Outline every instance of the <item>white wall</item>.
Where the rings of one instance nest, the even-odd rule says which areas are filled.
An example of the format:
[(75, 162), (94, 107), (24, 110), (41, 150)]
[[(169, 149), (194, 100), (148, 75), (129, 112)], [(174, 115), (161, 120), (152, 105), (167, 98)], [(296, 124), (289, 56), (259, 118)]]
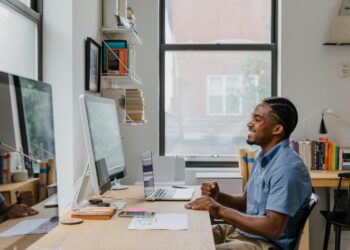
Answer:
[(84, 79), (84, 64), (85, 60), (84, 53), (84, 39), (89, 36), (99, 41), (99, 31), (101, 16), (101, 1), (97, 0), (77, 0), (73, 1), (69, 0), (44, 0), (43, 53), (43, 80), (53, 85), (55, 132), (57, 171), (60, 213), (64, 210), (71, 201), (75, 182), (82, 172), (86, 161), (86, 157), (81, 129), (78, 101), (79, 94), (83, 93), (85, 84)]
[(56, 0), (44, 0), (43, 32), (43, 80), (51, 84), (53, 89), (53, 100), (56, 154), (57, 176), (60, 205), (60, 212), (64, 209), (71, 199), (70, 195), (73, 189), (74, 181), (72, 171), (74, 164), (73, 122), (73, 95), (72, 86), (73, 66), (72, 25), (72, 4), (70, 0), (54, 1)]
[[(299, 112), (300, 121), (304, 119), (323, 107), (327, 108), (331, 107), (337, 109), (341, 116), (350, 121), (350, 106), (347, 101), (349, 97), (350, 89), (350, 78), (344, 79), (339, 76), (339, 70), (342, 63), (350, 64), (350, 46), (323, 46), (322, 43), (326, 41), (326, 38), (332, 19), (338, 10), (337, 1), (321, 0), (312, 0), (308, 1), (298, 0), (292, 1), (282, 1), (281, 54), (281, 95), (290, 98), (296, 105)], [(317, 210), (326, 208), (326, 197), (324, 189), (316, 189), (322, 199), (320, 203), (316, 208), (311, 217), (311, 249), (322, 249), (323, 238), (325, 227), (324, 219)], [(349, 124), (335, 118), (327, 116), (325, 120), (328, 131), (328, 138), (342, 146), (350, 146), (350, 141)], [(299, 139), (312, 138), (318, 139), (318, 131), (321, 117), (319, 116), (306, 125), (297, 129), (292, 137)], [(342, 249), (350, 249), (350, 240), (342, 242)], [(345, 233), (341, 236), (349, 239), (349, 235)], [(330, 244), (330, 249), (334, 248), (333, 241)]]
[(122, 126), (123, 142), (126, 159), (127, 168), (127, 175), (123, 183), (132, 184), (136, 181), (141, 179), (142, 174), (139, 154), (149, 149), (153, 151), (155, 155), (159, 155), (159, 78), (159, 50), (158, 52), (159, 43), (158, 12), (158, 0), (149, 0), (145, 1), (135, 0), (129, 0), (127, 5), (133, 8), (136, 18), (137, 30), (143, 42), (142, 46), (136, 46), (136, 73), (143, 81), (143, 90), (146, 108), (145, 113), (148, 123), (137, 126)]

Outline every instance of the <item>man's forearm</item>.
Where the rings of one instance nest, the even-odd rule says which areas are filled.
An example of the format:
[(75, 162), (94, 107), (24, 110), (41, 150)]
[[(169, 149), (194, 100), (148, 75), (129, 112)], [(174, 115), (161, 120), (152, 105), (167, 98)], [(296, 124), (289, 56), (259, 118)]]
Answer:
[(217, 200), (219, 203), (227, 207), (235, 209), (239, 211), (244, 212), (246, 211), (246, 199), (244, 194), (236, 195), (230, 195), (220, 192), (220, 193)]
[(240, 212), (234, 209), (229, 208), (225, 207), (220, 207), (218, 214), (219, 218), (224, 220), (230, 224), (243, 230), (250, 233), (263, 236), (272, 239), (277, 239), (280, 235), (281, 231), (281, 227), (276, 224), (273, 219), (266, 215), (262, 216), (251, 216)]

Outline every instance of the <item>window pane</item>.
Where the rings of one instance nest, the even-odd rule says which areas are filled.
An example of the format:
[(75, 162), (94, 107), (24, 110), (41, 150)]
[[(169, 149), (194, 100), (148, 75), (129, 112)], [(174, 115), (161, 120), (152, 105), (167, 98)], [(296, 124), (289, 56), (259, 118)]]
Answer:
[(20, 1), (30, 8), (31, 6), (31, 0), (20, 0)]
[[(231, 155), (245, 144), (247, 132), (246, 124), (256, 104), (262, 99), (271, 95), (271, 52), (259, 51), (166, 51), (165, 58), (168, 63), (165, 68), (165, 101), (166, 105), (165, 110), (165, 155), (211, 155), (215, 154), (224, 155)], [(221, 84), (225, 85), (223, 96), (218, 89)]]
[(11, 73), (30, 78), (37, 79), (38, 67), (37, 57), (38, 51), (37, 33), (38, 31), (37, 24), (23, 15), (18, 13), (14, 10), (6, 5), (0, 2), (0, 53), (1, 57), (0, 64), (0, 70)]
[(178, 43), (183, 44), (214, 43), (271, 43), (271, 1), (251, 0), (181, 0), (165, 0), (165, 41), (169, 44), (174, 44)]
[(222, 107), (223, 98), (220, 96), (210, 96), (209, 99), (209, 114), (222, 114), (223, 112), (223, 105)]

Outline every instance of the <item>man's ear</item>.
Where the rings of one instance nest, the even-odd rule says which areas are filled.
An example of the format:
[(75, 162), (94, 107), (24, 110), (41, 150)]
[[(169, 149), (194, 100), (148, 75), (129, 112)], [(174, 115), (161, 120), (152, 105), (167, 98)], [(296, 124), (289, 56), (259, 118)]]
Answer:
[(276, 126), (275, 124), (273, 131), (273, 135), (282, 136), (283, 136), (284, 132), (284, 128), (283, 125), (279, 124), (277, 124)]

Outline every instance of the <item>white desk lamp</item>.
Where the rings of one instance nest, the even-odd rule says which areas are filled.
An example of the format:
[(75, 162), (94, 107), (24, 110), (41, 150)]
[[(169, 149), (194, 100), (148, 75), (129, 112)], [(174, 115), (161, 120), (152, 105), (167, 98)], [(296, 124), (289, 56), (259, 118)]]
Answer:
[(323, 108), (314, 113), (305, 119), (299, 122), (297, 126), (298, 128), (301, 127), (320, 114), (321, 114), (321, 121), (319, 131), (320, 134), (327, 134), (327, 131), (324, 120), (324, 116), (329, 115), (333, 116), (340, 119), (339, 113), (333, 108)]

